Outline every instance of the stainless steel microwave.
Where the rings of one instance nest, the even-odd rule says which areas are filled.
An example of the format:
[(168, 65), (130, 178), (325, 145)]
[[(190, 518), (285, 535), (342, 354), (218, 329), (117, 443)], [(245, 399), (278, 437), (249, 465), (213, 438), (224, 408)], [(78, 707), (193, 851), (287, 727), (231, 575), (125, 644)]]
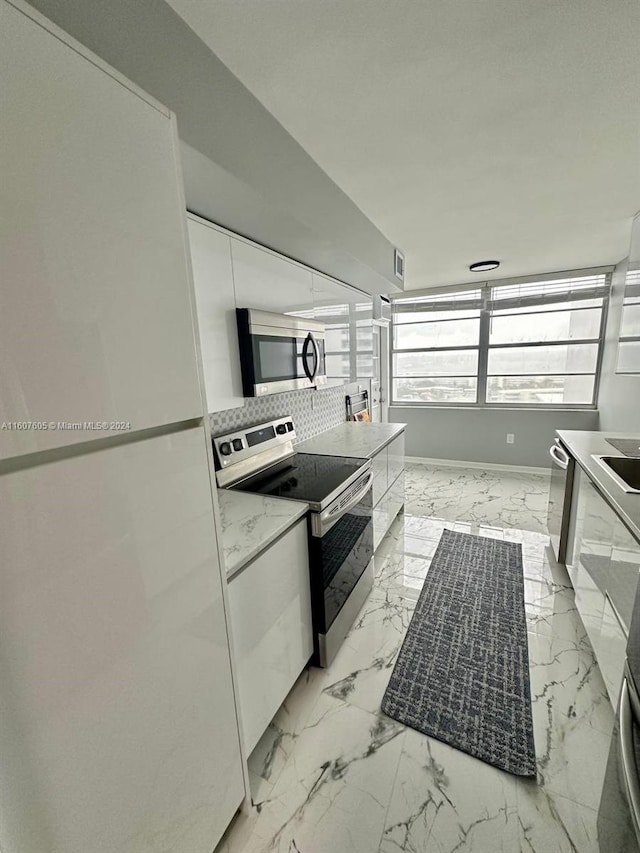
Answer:
[(244, 397), (252, 397), (326, 385), (327, 381), (325, 363), (325, 333), (324, 324), (301, 317), (279, 314), (252, 309), (240, 308), (236, 310)]

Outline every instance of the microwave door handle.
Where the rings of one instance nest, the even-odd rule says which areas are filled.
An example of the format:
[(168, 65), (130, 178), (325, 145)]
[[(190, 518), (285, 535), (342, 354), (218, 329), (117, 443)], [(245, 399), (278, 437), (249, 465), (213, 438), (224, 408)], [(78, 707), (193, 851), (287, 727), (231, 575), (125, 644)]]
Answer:
[[(302, 358), (303, 368), (307, 379), (312, 383), (317, 372), (318, 365), (317, 350), (317, 345), (310, 331), (304, 341), (302, 352)], [(309, 353), (309, 348), (311, 345), (314, 349), (314, 354), (316, 358), (314, 371), (310, 370), (308, 361)]]
[(313, 347), (314, 353), (314, 367), (312, 375), (314, 381), (319, 371), (320, 360), (320, 356), (318, 344), (314, 336), (310, 331), (309, 335)]

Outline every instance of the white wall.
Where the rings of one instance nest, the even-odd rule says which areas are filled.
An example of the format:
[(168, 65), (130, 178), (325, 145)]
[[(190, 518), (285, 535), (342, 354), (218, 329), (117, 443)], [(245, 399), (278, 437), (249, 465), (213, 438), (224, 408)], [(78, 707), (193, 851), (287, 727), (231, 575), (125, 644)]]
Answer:
[(613, 276), (611, 298), (606, 333), (598, 407), (600, 412), (600, 429), (604, 431), (628, 431), (640, 436), (640, 374), (616, 374), (617, 344), (621, 318), (627, 259), (616, 266)]

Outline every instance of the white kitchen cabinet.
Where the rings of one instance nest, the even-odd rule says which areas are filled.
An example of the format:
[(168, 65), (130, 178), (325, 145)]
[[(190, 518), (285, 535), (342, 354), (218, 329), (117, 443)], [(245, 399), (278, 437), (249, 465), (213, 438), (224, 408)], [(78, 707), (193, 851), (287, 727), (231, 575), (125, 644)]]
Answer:
[(373, 510), (374, 550), (377, 548), (396, 517), (404, 505), (404, 471), (394, 481), (377, 505)]
[[(2, 198), (0, 214), (0, 365), (0, 421), (45, 424), (48, 428), (0, 429), (0, 459), (202, 416), (203, 408), (197, 371), (191, 286), (187, 263), (183, 192), (178, 163), (175, 117), (118, 75), (59, 32), (52, 36), (43, 17), (2, 2), (0, 6), (0, 52), (6, 70), (0, 90), (0, 151)], [(50, 428), (59, 423), (106, 422), (99, 430)]]
[(389, 527), (403, 507), (405, 502), (405, 479), (404, 470), (402, 470), (390, 487), (386, 497), (389, 514)]
[(244, 406), (242, 387), (236, 316), (236, 306), (231, 253), (231, 238), (225, 233), (199, 217), (188, 214), (188, 227), (196, 303), (208, 412), (211, 413)]
[(313, 271), (314, 318), (326, 324), (327, 373), (329, 384), (343, 384), (349, 381), (357, 381), (365, 385), (369, 385), (373, 377), (379, 375), (379, 366), (376, 362), (372, 326), (372, 300), (371, 296), (327, 276)]
[(372, 500), (374, 508), (378, 505), (388, 488), (388, 453), (387, 448), (385, 448), (372, 458)]
[(608, 592), (615, 607), (627, 630), (630, 626), (640, 570), (640, 544), (632, 535), (619, 518), (616, 518), (613, 534), (611, 557), (611, 573), (608, 586)]
[(405, 444), (404, 431), (372, 458), (373, 486), (373, 518), (374, 550), (377, 548), (394, 520), (404, 505), (404, 452)]
[(311, 270), (280, 255), (241, 239), (232, 237), (231, 241), (235, 292), (237, 307), (258, 309), (281, 313), (301, 311), (309, 312), (308, 316), (312, 316), (313, 308), (313, 291)]
[(640, 568), (640, 546), (582, 469), (577, 468), (574, 484), (571, 533), (567, 557), (567, 567), (575, 592), (575, 602), (600, 668), (612, 706), (617, 705), (626, 650), (627, 636)]
[(584, 504), (582, 532), (579, 547), (579, 559), (574, 581), (576, 605), (594, 650), (598, 655), (606, 580), (610, 570), (613, 533), (616, 517), (587, 477), (583, 477), (580, 482), (579, 500)]
[(404, 431), (398, 436), (388, 445), (388, 477), (389, 487), (397, 479), (404, 470), (405, 460), (405, 440)]
[(605, 599), (604, 593), (595, 583), (591, 575), (584, 567), (580, 567), (577, 577), (577, 582), (575, 586), (575, 604), (597, 658), (599, 658), (602, 621)]
[(0, 788), (2, 849), (7, 853), (106, 853), (174, 851), (210, 853), (245, 796), (213, 514), (205, 435), (199, 427), (3, 474), (0, 478), (0, 588), (0, 673), (2, 689)]
[(627, 635), (608, 595), (604, 599), (597, 654), (598, 663), (612, 704), (616, 708), (621, 689), (627, 642)]
[(245, 750), (250, 754), (312, 655), (313, 644), (306, 518), (302, 519), (232, 578), (229, 584), (230, 618), (239, 683), (240, 707)]

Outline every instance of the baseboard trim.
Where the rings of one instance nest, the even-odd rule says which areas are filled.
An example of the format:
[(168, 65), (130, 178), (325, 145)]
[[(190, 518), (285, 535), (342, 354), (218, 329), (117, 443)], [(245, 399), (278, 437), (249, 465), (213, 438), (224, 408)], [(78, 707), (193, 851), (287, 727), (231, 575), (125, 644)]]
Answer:
[(529, 473), (541, 475), (545, 475), (549, 474), (549, 468), (543, 467), (523, 466), (486, 462), (481, 462), (420, 457), (405, 456), (405, 461), (409, 463), (432, 465), (437, 465), (449, 467), (499, 470), (520, 473)]

